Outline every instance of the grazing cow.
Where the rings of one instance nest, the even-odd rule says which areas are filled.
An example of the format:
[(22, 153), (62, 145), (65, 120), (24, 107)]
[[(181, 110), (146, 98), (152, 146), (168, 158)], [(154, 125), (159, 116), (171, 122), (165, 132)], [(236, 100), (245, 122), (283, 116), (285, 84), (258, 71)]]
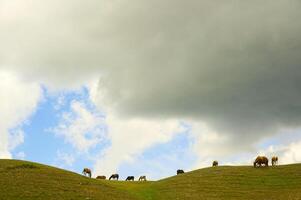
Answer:
[(184, 170), (180, 169), (177, 170), (177, 175), (185, 173), (184, 172)]
[(255, 168), (256, 167), (258, 166), (261, 167), (263, 163), (267, 168), (268, 166), (268, 158), (264, 156), (258, 156), (255, 160), (253, 164)]
[(218, 161), (215, 160), (215, 162), (214, 160), (212, 166), (214, 167), (218, 166)]
[(112, 174), (109, 179), (109, 180), (113, 179), (117, 179), (118, 180), (119, 179), (119, 175), (117, 174)]
[(86, 177), (87, 173), (91, 179), (92, 174), (91, 170), (88, 168), (84, 168), (82, 172), (82, 175), (83, 173)]
[(128, 176), (125, 181), (134, 181), (134, 176)]
[(278, 163), (278, 158), (279, 157), (275, 156), (273, 157), (272, 158), (272, 166), (279, 164)]
[(106, 176), (97, 176), (96, 179), (101, 179), (106, 180)]
[(139, 179), (139, 181), (147, 181), (146, 176), (140, 176)]

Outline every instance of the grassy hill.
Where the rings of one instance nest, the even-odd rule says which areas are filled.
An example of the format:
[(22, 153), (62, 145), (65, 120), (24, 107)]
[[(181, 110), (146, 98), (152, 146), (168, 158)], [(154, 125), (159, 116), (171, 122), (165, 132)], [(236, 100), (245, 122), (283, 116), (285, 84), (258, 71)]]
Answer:
[(271, 199), (294, 200), (301, 199), (301, 164), (287, 165), (266, 168), (256, 169), (250, 166), (244, 166), (234, 167), (224, 166), (212, 168), (213, 167), (198, 170), (158, 181), (150, 182), (138, 182), (110, 181), (90, 179), (71, 172), (39, 164), (24, 161), (10, 160), (0, 160), (0, 200), (30, 200), (40, 199), (46, 200), (50, 199), (63, 200), (67, 199), (98, 200), (126, 200), (130, 199), (135, 200), (162, 200), (168, 199), (172, 200), (179, 199), (199, 200), (236, 199)]

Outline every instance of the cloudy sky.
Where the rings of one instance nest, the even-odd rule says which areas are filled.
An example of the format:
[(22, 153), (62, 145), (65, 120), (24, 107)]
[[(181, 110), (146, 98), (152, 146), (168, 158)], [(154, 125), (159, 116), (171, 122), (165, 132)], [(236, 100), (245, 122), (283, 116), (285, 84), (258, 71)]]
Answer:
[(282, 164), (301, 162), (301, 0), (255, 0), (251, 1), (179, 0), (134, 0), (130, 1), (120, 0), (42, 0), (0, 0), (0, 158), (23, 159), (52, 165), (78, 172), (84, 167), (91, 167), (95, 175), (108, 175), (119, 172), (123, 178), (128, 175), (146, 175), (154, 180), (174, 174), (176, 169), (190, 170), (209, 166), (214, 159), (223, 164), (250, 164), (256, 155), (278, 155)]

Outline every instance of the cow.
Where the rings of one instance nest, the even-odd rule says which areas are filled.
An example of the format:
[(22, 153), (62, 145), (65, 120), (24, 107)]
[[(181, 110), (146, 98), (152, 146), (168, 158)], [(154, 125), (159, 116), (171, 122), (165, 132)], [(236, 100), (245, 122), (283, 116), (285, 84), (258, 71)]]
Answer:
[(91, 170), (88, 168), (84, 168), (82, 172), (83, 175), (84, 173), (85, 177), (88, 173), (88, 175), (91, 179), (92, 174)]
[(272, 159), (272, 166), (279, 164), (278, 163), (278, 157), (277, 156), (273, 156)]
[(139, 179), (139, 181), (147, 181), (146, 176), (140, 176)]
[(128, 176), (125, 181), (134, 181), (134, 176)]
[(261, 167), (263, 163), (267, 168), (268, 166), (268, 158), (264, 156), (258, 156), (255, 160), (253, 164), (255, 168), (256, 167), (258, 166)]
[(177, 175), (185, 173), (184, 170), (180, 169), (177, 170)]
[(213, 161), (212, 166), (214, 167), (218, 166), (218, 161), (214, 160), (216, 161)]
[(106, 176), (97, 176), (96, 179), (101, 179), (106, 180)]
[(119, 179), (119, 175), (117, 174), (112, 174), (109, 179), (109, 180), (113, 179), (117, 179), (118, 180)]

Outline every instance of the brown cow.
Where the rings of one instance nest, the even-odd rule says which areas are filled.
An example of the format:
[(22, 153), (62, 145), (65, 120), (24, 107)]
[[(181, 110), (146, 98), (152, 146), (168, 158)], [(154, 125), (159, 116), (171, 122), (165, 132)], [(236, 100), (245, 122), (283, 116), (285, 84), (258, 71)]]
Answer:
[(88, 173), (88, 175), (91, 179), (92, 174), (91, 170), (88, 168), (84, 168), (82, 172), (83, 175), (84, 173), (85, 177)]
[(261, 167), (263, 163), (267, 168), (268, 166), (268, 158), (264, 156), (258, 156), (255, 160), (253, 164), (255, 168), (256, 167), (258, 166)]
[(213, 167), (218, 166), (218, 161), (213, 161), (212, 167), (213, 165)]
[(101, 179), (106, 180), (106, 176), (97, 176), (96, 179)]
[(139, 179), (139, 181), (147, 181), (146, 176), (140, 176)]
[(272, 166), (279, 164), (278, 163), (278, 157), (277, 156), (273, 156), (272, 159)]

